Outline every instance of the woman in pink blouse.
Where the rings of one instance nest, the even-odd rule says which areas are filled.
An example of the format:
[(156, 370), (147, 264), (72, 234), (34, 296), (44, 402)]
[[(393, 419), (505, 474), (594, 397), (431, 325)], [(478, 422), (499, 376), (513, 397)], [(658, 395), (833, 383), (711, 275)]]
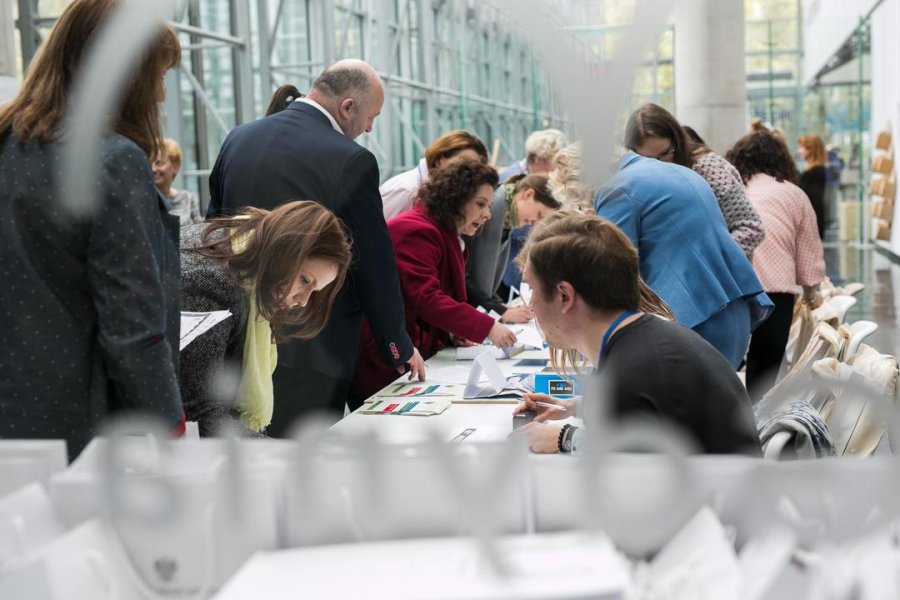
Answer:
[(726, 158), (734, 165), (746, 184), (748, 196), (762, 218), (766, 233), (765, 238), (753, 254), (752, 264), (767, 294), (775, 305), (774, 313), (753, 332), (747, 360), (746, 382), (752, 401), (758, 401), (773, 385), (783, 356), (789, 333), (796, 296), (802, 290), (802, 301), (815, 307), (822, 301), (817, 289), (825, 276), (824, 250), (818, 234), (815, 212), (804, 192), (795, 184), (798, 175), (787, 145), (767, 131), (758, 131), (745, 136), (727, 153)]

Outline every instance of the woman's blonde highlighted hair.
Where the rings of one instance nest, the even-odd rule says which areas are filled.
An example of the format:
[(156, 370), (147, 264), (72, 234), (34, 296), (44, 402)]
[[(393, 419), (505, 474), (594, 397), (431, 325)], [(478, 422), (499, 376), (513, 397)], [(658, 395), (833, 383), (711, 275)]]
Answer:
[(548, 176), (548, 186), (553, 196), (565, 207), (572, 207), (582, 211), (590, 211), (592, 207), (592, 192), (584, 186), (582, 178), (582, 154), (581, 145), (577, 142), (567, 146), (559, 151), (554, 157), (551, 164), (551, 170)]
[[(627, 310), (636, 310), (674, 320), (674, 315), (662, 299), (646, 285), (640, 275), (638, 253), (628, 237), (612, 223), (597, 216), (571, 211), (560, 211), (549, 216), (535, 226), (516, 261), (523, 272), (527, 263), (535, 279), (533, 292), (549, 298), (559, 281), (567, 281), (592, 309), (599, 312), (615, 312)], [(579, 361), (576, 352), (551, 349), (552, 367), (566, 374), (570, 363), (575, 374), (580, 371), (583, 361)]]

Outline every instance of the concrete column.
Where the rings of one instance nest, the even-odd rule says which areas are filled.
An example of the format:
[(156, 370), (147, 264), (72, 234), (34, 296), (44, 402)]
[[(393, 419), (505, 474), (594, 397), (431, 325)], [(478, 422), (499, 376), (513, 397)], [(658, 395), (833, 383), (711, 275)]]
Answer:
[(747, 131), (746, 102), (744, 0), (678, 0), (675, 4), (675, 99), (676, 115), (681, 122), (694, 128), (714, 151), (723, 154)]

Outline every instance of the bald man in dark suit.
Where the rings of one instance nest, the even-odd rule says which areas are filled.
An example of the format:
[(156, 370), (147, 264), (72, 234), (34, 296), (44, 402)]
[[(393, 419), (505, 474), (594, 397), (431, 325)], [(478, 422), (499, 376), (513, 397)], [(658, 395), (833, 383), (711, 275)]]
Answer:
[(343, 60), (326, 69), (314, 83), (308, 95), (277, 114), (234, 128), (223, 144), (210, 178), (211, 201), (208, 215), (230, 214), (247, 205), (268, 209), (290, 200), (311, 199), (331, 209), (344, 223), (352, 238), (354, 259), (347, 282), (337, 297), (327, 328), (312, 341), (296, 341), (279, 347), (279, 363), (274, 375), (275, 409), (267, 434), (281, 438), (294, 418), (313, 410), (324, 409), (341, 416), (357, 359), (363, 317), (369, 320), (382, 359), (401, 373), (408, 368), (411, 376), (424, 380), (424, 362), (405, 331), (404, 304), (399, 284), (394, 251), (382, 213), (378, 165), (373, 154), (352, 140), (370, 130), (384, 103), (384, 88), (373, 67), (359, 60)]

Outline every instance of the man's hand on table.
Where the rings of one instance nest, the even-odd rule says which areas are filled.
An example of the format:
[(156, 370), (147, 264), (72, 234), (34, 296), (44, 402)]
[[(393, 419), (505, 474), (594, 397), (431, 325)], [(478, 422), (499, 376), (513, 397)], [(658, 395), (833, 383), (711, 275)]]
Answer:
[[(414, 348), (413, 354), (409, 361), (406, 363), (409, 368), (409, 381), (413, 381), (417, 376), (419, 381), (425, 381), (426, 377), (425, 362), (417, 348)], [(400, 374), (404, 373), (405, 369), (402, 367), (397, 369)]]

